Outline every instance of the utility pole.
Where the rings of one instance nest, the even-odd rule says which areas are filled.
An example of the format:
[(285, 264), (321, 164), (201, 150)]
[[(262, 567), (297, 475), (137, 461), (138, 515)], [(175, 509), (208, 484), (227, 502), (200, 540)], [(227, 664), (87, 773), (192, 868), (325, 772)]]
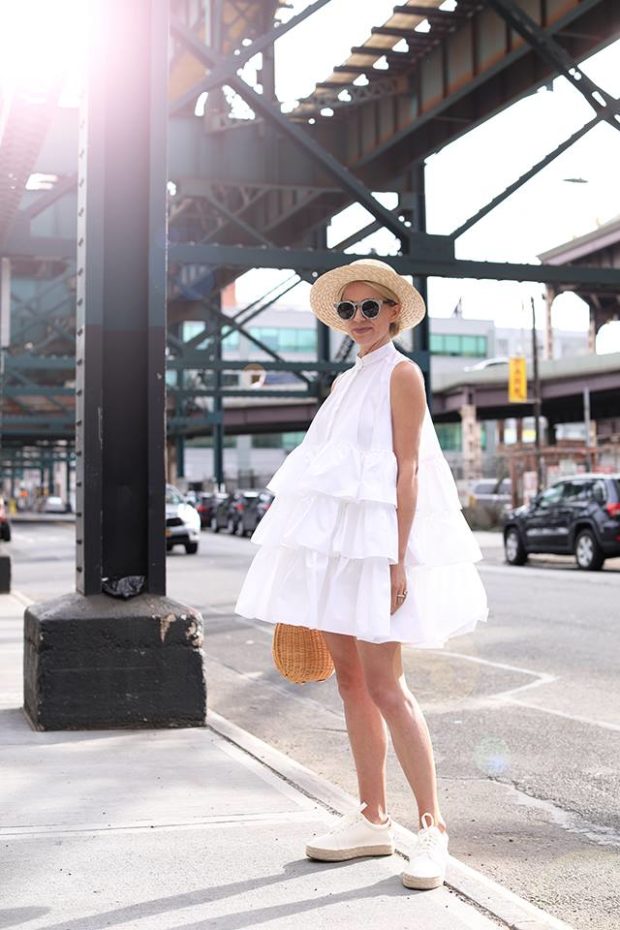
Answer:
[(535, 305), (534, 297), (531, 297), (532, 319), (532, 352), (534, 396), (533, 400), (535, 427), (535, 449), (537, 484), (537, 493), (541, 493), (543, 484), (542, 475), (541, 434), (540, 424), (541, 414), (541, 392), (538, 363), (538, 348), (536, 328)]

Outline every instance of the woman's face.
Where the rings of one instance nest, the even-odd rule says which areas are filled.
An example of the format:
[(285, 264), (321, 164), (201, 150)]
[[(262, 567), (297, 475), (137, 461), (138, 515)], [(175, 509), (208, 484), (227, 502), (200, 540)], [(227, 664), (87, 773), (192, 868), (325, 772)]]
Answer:
[[(378, 315), (373, 319), (367, 319), (362, 313), (360, 307), (356, 308), (354, 316), (349, 320), (343, 320), (342, 322), (351, 338), (363, 348), (371, 349), (375, 344), (379, 345), (391, 338), (389, 331), (390, 324), (398, 316), (400, 309), (400, 304), (392, 305), (383, 302)], [(363, 282), (351, 282), (344, 290), (340, 299), (358, 302), (370, 298), (383, 301), (384, 297), (370, 285)]]

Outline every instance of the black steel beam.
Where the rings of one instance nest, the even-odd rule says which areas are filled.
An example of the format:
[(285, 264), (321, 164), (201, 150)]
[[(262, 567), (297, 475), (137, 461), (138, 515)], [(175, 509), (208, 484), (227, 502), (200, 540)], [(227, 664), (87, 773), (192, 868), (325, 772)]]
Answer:
[(77, 182), (77, 174), (72, 174), (59, 179), (52, 189), (45, 192), (25, 209), (19, 211), (18, 217), (29, 222), (47, 209), (66, 194), (75, 190)]
[(376, 46), (356, 46), (351, 48), (351, 54), (358, 56), (366, 56), (375, 58), (379, 58), (391, 51), (392, 50)]
[[(167, 49), (167, 8), (156, 0), (127, 5), (120, 0), (101, 2), (97, 6), (102, 31), (91, 54), (87, 106), (82, 123), (79, 168), (76, 421), (77, 491), (77, 590), (82, 595), (100, 595), (103, 581), (141, 575), (148, 594), (165, 595), (165, 455), (166, 197)], [(114, 53), (115, 68), (104, 66)]]
[(368, 72), (373, 70), (372, 64), (369, 64), (368, 67), (364, 67), (356, 65), (342, 65), (334, 66), (333, 71), (335, 73), (346, 73), (359, 75), (364, 74)]
[(18, 385), (5, 385), (2, 392), (5, 397), (35, 396), (50, 399), (61, 396), (67, 396), (74, 397), (75, 393), (74, 389), (70, 387), (56, 387), (48, 385), (26, 384)]
[(382, 26), (384, 27), (371, 27), (371, 35), (381, 35), (391, 37), (397, 37), (404, 38), (408, 41), (410, 39), (425, 41), (429, 44), (435, 41), (435, 37), (421, 32), (416, 32), (413, 27)]
[[(211, 359), (208, 349), (187, 351), (183, 357), (169, 359), (166, 366), (171, 370), (194, 369), (202, 369), (207, 368), (236, 371), (242, 371), (246, 369), (249, 363), (255, 363), (267, 371), (282, 371), (302, 374), (306, 372), (330, 372), (338, 369), (338, 363), (332, 361), (322, 361), (315, 359), (311, 359), (303, 361), (295, 361), (282, 359), (256, 360)], [(342, 370), (349, 366), (343, 365)], [(309, 316), (312, 311), (308, 311)], [(281, 396), (285, 395), (281, 391)]]
[(431, 19), (435, 19), (442, 22), (455, 22), (464, 18), (462, 14), (458, 13), (458, 6), (455, 11), (449, 11), (427, 6), (407, 5), (398, 5), (393, 8), (393, 14), (409, 15)]
[(76, 360), (74, 356), (47, 356), (25, 355), (6, 355), (5, 360), (5, 371), (10, 372), (14, 370), (63, 371), (69, 375), (75, 371), (76, 364)]
[(194, 85), (180, 97), (171, 104), (169, 111), (173, 115), (195, 102), (198, 96), (205, 91), (209, 91), (227, 82), (228, 78), (235, 75), (240, 68), (249, 60), (257, 54), (269, 48), (277, 40), (327, 4), (331, 0), (316, 0), (288, 21), (279, 25), (263, 35), (258, 37), (249, 46), (243, 46), (237, 50), (239, 54), (223, 58), (219, 62), (204, 79)]
[[(595, 285), (604, 289), (620, 290), (620, 269), (579, 266), (559, 266), (490, 262), (424, 257), (414, 255), (408, 256), (389, 256), (389, 262), (400, 274), (421, 275), (437, 277), (524, 281), (551, 283)], [(194, 264), (208, 264), (247, 268), (270, 268), (302, 270), (318, 273), (342, 265), (343, 257), (341, 253), (332, 251), (292, 249), (266, 249), (252, 247), (184, 244), (170, 245), (169, 253), (172, 260)], [(367, 259), (367, 255), (346, 254), (346, 260)]]
[(2, 248), (3, 256), (11, 258), (38, 258), (48, 260), (56, 260), (60, 261), (75, 260), (76, 252), (76, 240), (52, 236), (31, 236), (20, 229), (10, 233)]
[(23, 416), (8, 414), (3, 414), (3, 432), (9, 431), (9, 427), (26, 427), (31, 433), (35, 430), (42, 433), (58, 431), (69, 435), (73, 435), (75, 428), (75, 419), (73, 415), (65, 417), (46, 414), (37, 414)]
[[(316, 392), (309, 390), (299, 390), (263, 387), (257, 388), (217, 388), (183, 389), (169, 388), (169, 396), (186, 400), (198, 397), (213, 397), (217, 396), (235, 398), (271, 398), (286, 401), (293, 399), (316, 400)], [(170, 425), (177, 418), (173, 416), (168, 421)], [(228, 370), (229, 365), (221, 366), (223, 370)], [(334, 369), (330, 366), (329, 373), (334, 373)], [(210, 364), (210, 368), (217, 367)]]
[(601, 118), (605, 120), (616, 129), (620, 130), (619, 101), (598, 85), (582, 70), (574, 60), (551, 35), (530, 17), (515, 0), (488, 0), (489, 4), (508, 25), (524, 38), (543, 60), (573, 85)]
[(517, 179), (501, 193), (488, 202), (456, 229), (452, 234), (454, 239), (458, 238), (533, 177), (541, 170), (569, 148), (600, 122), (602, 116), (598, 115), (574, 133)]
[[(277, 107), (266, 100), (237, 75), (233, 75), (225, 81), (255, 112), (292, 139), (298, 146), (304, 150), (333, 177), (341, 184), (342, 188), (361, 204), (402, 242), (406, 241), (408, 230), (390, 211), (382, 206), (372, 195), (366, 186), (333, 155), (315, 141), (309, 133), (287, 118)], [(184, 42), (193, 55), (210, 68), (222, 63), (224, 59), (198, 39), (193, 32), (174, 19), (172, 25), (172, 32)]]

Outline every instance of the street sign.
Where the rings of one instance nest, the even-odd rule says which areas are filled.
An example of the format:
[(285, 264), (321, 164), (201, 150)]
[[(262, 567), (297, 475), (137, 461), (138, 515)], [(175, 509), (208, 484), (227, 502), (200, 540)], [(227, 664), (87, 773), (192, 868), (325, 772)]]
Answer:
[(509, 360), (509, 370), (508, 399), (510, 403), (519, 403), (527, 401), (527, 385), (526, 362), (525, 357), (511, 357)]

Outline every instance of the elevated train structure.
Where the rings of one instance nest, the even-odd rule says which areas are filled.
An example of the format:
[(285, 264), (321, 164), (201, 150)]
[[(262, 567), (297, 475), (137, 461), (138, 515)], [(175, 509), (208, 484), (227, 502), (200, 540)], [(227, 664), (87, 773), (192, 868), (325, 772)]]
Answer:
[[(377, 22), (367, 40), (289, 112), (284, 112), (276, 95), (275, 60), (278, 39), (327, 6), (330, 0), (299, 4), (291, 15), (284, 0), (170, 0), (170, 42), (168, 94), (168, 440), (181, 474), (185, 439), (206, 433), (214, 435), (214, 481), (223, 482), (222, 450), (224, 433), (305, 428), (337, 372), (350, 365), (353, 342), (345, 337), (333, 350), (328, 329), (317, 321), (317, 359), (293, 363), (250, 333), (248, 324), (301, 280), (310, 281), (323, 271), (357, 255), (350, 250), (381, 228), (393, 233), (400, 246), (391, 260), (399, 272), (411, 275), (424, 293), (428, 276), (542, 282), (552, 295), (566, 288), (591, 296), (593, 332), (618, 315), (619, 263), (552, 254), (540, 265), (461, 260), (454, 253), (457, 239), (601, 121), (620, 131), (620, 103), (582, 71), (578, 62), (620, 37), (620, 6), (613, 0), (420, 0), (396, 5), (386, 22)], [(20, 92), (0, 98), (0, 250), (3, 300), (2, 465), (5, 476), (19, 474), (24, 461), (38, 463), (43, 477), (59, 457), (71, 464), (75, 426), (76, 356), (76, 236), (79, 112), (57, 106), (61, 88), (56, 84), (35, 100)], [(560, 74), (566, 78), (591, 106), (589, 121), (448, 235), (426, 233), (424, 161), (427, 157)], [(293, 371), (299, 383), (260, 394), (225, 377), (246, 366), (223, 358), (222, 340), (237, 330), (265, 354), (260, 364), (265, 371)], [(221, 291), (247, 270), (257, 268), (291, 269), (290, 281), (231, 314), (222, 308)], [(335, 246), (327, 247), (327, 230), (332, 218), (352, 203), (362, 204), (373, 219)], [(428, 319), (399, 344), (430, 375)], [(260, 54), (258, 84), (248, 83), (238, 72)], [(230, 105), (233, 93), (251, 110), (251, 118), (238, 118)], [(48, 177), (48, 190), (25, 190), (29, 177)], [(386, 209), (374, 194), (396, 192), (397, 208)], [(185, 321), (199, 321), (203, 327), (189, 339), (182, 332)], [(453, 403), (437, 400), (438, 415), (455, 416)]]

